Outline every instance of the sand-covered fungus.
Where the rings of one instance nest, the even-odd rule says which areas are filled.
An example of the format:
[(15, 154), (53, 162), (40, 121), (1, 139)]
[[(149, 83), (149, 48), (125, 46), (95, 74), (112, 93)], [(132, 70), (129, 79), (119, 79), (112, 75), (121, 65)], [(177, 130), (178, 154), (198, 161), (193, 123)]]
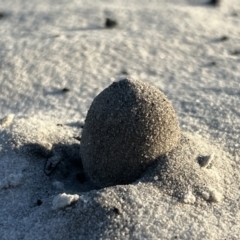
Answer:
[(155, 87), (143, 82), (131, 79), (125, 79), (114, 83), (100, 93), (93, 101), (88, 112), (82, 134), (81, 149), (81, 155), (84, 169), (91, 179), (99, 186), (103, 187), (118, 184), (127, 184), (137, 179), (140, 175), (155, 159), (176, 147), (180, 138), (180, 130), (176, 114), (171, 104), (167, 98), (160, 90)]

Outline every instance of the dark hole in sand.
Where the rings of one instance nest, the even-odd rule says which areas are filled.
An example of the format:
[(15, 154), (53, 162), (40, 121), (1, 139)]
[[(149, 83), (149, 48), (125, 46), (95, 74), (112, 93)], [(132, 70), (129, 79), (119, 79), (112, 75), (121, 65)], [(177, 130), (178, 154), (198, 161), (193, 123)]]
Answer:
[(120, 215), (120, 210), (116, 207), (114, 207), (113, 210), (114, 213), (118, 215), (119, 213)]
[(37, 202), (37, 206), (43, 205), (41, 204), (43, 203), (41, 199), (38, 199)]
[[(42, 165), (42, 177), (47, 181), (49, 185), (52, 185), (54, 181), (60, 182), (64, 185), (64, 189), (68, 191), (84, 192), (93, 190), (94, 189), (98, 189), (89, 179), (84, 173), (80, 155), (79, 156), (80, 144), (75, 143), (73, 144), (53, 144), (52, 150), (40, 144), (34, 143), (35, 144), (29, 143), (22, 146), (17, 150), (20, 152), (30, 157), (30, 161), (34, 162), (38, 166)], [(40, 157), (41, 161), (38, 161)]]
[(86, 176), (84, 172), (80, 172), (76, 174), (76, 178), (82, 185), (86, 180)]

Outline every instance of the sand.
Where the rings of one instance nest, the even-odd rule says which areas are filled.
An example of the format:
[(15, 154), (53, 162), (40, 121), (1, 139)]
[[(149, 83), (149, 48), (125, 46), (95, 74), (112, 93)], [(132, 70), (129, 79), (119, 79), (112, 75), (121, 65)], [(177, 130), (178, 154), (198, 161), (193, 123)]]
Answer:
[[(1, 239), (176, 239), (240, 239), (240, 211), (239, 184), (240, 180), (239, 137), (240, 116), (239, 79), (239, 26), (240, 7), (237, 0), (222, 1), (218, 7), (206, 5), (203, 0), (139, 1), (99, 1), (92, 3), (80, 1), (50, 0), (41, 1), (3, 0), (0, 7), (0, 65), (0, 217)], [(100, 188), (94, 185), (85, 173), (80, 159), (81, 132), (87, 112), (94, 98), (103, 90), (113, 82), (126, 77), (137, 79), (153, 85), (161, 90), (172, 103), (178, 117), (181, 130), (181, 144), (161, 158), (135, 181), (130, 184)], [(110, 29), (104, 27), (106, 18), (115, 19), (118, 24)]]

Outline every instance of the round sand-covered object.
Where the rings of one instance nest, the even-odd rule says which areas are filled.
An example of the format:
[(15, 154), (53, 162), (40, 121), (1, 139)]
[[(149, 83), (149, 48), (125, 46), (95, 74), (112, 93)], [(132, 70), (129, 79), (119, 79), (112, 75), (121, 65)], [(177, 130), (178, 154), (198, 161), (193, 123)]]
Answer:
[(140, 81), (129, 79), (125, 79), (114, 83), (100, 93), (94, 100), (88, 112), (82, 134), (81, 145), (81, 155), (84, 169), (89, 176), (98, 186), (103, 187), (119, 184), (125, 184), (130, 183), (137, 179), (146, 168), (158, 157), (176, 147), (180, 138), (180, 131), (176, 114), (171, 104), (165, 95), (155, 87)]

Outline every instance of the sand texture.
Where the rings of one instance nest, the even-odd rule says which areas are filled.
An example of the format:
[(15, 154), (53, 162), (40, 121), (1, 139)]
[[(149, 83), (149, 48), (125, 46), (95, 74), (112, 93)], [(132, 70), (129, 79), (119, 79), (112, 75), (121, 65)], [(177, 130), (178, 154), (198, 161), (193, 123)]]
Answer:
[[(187, 239), (240, 240), (240, 152), (239, 148), (240, 120), (240, 76), (239, 72), (240, 54), (240, 6), (238, 0), (223, 0), (218, 4), (209, 4), (204, 0), (134, 0), (130, 1), (114, 0), (81, 1), (51, 0), (1, 0), (0, 11), (0, 240), (7, 240), (116, 239)], [(139, 166), (136, 158), (129, 158), (129, 163), (133, 163), (132, 173), (127, 169), (119, 179), (115, 175), (102, 185), (91, 176), (91, 168), (87, 169), (85, 156), (92, 156), (93, 164), (97, 154), (103, 159), (108, 156), (98, 172), (99, 177), (108, 168), (111, 156), (125, 167), (124, 159), (119, 160), (126, 148), (137, 156), (147, 152), (153, 158), (162, 152), (149, 166)], [(167, 130), (160, 138), (158, 134), (160, 126), (152, 122), (157, 114), (162, 121), (172, 115), (170, 121), (175, 129), (170, 137)], [(86, 137), (93, 125), (99, 127), (92, 132), (96, 141), (101, 141), (92, 152), (80, 153), (86, 143)], [(124, 90), (135, 89), (136, 93), (128, 95), (113, 89), (122, 79), (135, 79), (142, 82), (122, 86)], [(137, 106), (133, 96), (137, 96), (142, 104), (140, 113), (127, 114), (127, 107)], [(127, 97), (124, 111), (114, 109), (121, 97)], [(167, 116), (158, 112), (163, 99), (167, 99)], [(147, 115), (151, 100), (157, 101), (157, 109), (153, 107), (150, 120)], [(101, 98), (102, 92), (115, 101), (110, 101), (110, 110), (106, 107), (105, 97)], [(121, 128), (120, 123), (123, 118), (125, 126), (130, 124), (129, 134)], [(135, 177), (128, 179), (127, 185), (122, 180), (134, 173)], [(144, 124), (136, 125), (137, 115)], [(118, 138), (118, 130), (123, 135), (130, 138)], [(108, 124), (104, 119), (104, 110), (108, 115)], [(144, 145), (149, 135), (149, 149)], [(95, 120), (90, 112), (99, 117)], [(130, 148), (129, 140), (135, 144)], [(151, 98), (148, 91), (154, 92)], [(155, 128), (157, 138), (153, 137)], [(136, 133), (141, 129), (141, 135)], [(102, 141), (107, 136), (108, 141)]]

